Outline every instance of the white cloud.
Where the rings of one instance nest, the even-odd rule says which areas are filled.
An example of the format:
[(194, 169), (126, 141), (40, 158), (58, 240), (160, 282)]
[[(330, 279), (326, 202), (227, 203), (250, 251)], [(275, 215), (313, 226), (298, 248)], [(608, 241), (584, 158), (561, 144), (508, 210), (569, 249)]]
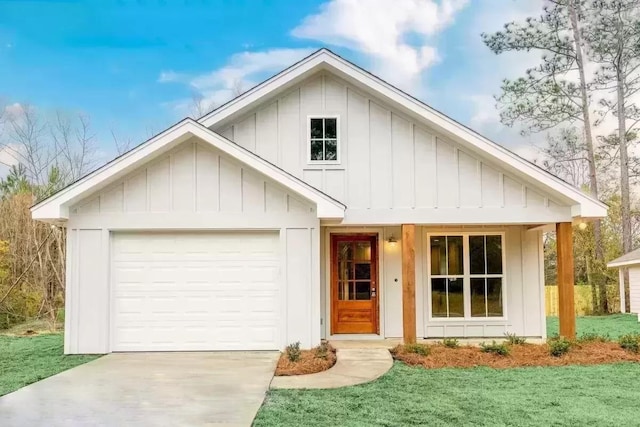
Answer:
[(180, 113), (185, 115), (192, 113), (194, 102), (198, 102), (205, 106), (218, 105), (231, 99), (241, 91), (245, 91), (257, 83), (289, 66), (312, 53), (315, 49), (305, 48), (296, 48), (272, 49), (260, 52), (243, 52), (232, 55), (225, 65), (210, 72), (198, 75), (190, 76), (172, 71), (161, 72), (158, 82), (184, 82), (191, 87), (195, 99), (184, 99), (173, 102), (167, 104)]
[(322, 5), (319, 13), (307, 17), (291, 32), (295, 37), (314, 40), (330, 45), (339, 46), (362, 53), (371, 58), (374, 71), (395, 84), (405, 89), (418, 90), (421, 74), (440, 59), (432, 38), (453, 23), (456, 13), (464, 7), (468, 0), (442, 0), (438, 3), (434, 0), (333, 0)]
[(24, 107), (22, 104), (18, 103), (8, 104), (4, 109), (4, 113), (10, 118), (15, 118), (21, 115), (24, 111)]
[(178, 82), (182, 80), (183, 80), (184, 76), (183, 75), (171, 70), (166, 70), (168, 71), (162, 71), (159, 76), (157, 80), (157, 82), (161, 83)]

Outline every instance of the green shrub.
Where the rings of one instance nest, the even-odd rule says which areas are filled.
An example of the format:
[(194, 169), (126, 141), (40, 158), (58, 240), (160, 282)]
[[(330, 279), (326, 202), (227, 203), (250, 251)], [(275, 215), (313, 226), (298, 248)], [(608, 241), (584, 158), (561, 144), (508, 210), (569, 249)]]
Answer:
[(419, 344), (415, 343), (417, 344), (406, 344), (404, 347), (405, 352), (410, 353), (417, 354), (423, 356), (428, 356), (430, 353), (430, 349), (427, 345), (423, 344)]
[(505, 333), (505, 338), (506, 336), (507, 342), (511, 345), (524, 345), (526, 342), (526, 338), (517, 336), (515, 333)]
[(327, 360), (331, 351), (331, 348), (328, 342), (322, 342), (321, 344), (314, 348), (314, 352), (315, 356), (322, 359)]
[(505, 356), (509, 355), (510, 351), (509, 347), (504, 343), (498, 343), (494, 341), (490, 344), (484, 343), (484, 342), (480, 344), (481, 351), (487, 353), (493, 353), (501, 356)]
[(570, 341), (563, 337), (558, 337), (548, 341), (549, 351), (550, 355), (555, 357), (559, 357), (565, 354), (570, 350), (571, 346), (571, 341)]
[(290, 362), (295, 362), (299, 360), (301, 356), (300, 342), (298, 340), (298, 342), (291, 344), (289, 344), (286, 348), (286, 354)]
[(607, 342), (611, 341), (611, 337), (607, 334), (603, 335), (598, 334), (598, 333), (591, 332), (589, 333), (585, 333), (580, 335), (577, 340), (579, 342)]
[(620, 337), (618, 341), (619, 345), (624, 349), (636, 353), (640, 352), (640, 334), (628, 334)]
[(447, 347), (448, 348), (458, 348), (459, 346), (459, 341), (455, 338), (444, 338), (442, 342), (443, 346)]

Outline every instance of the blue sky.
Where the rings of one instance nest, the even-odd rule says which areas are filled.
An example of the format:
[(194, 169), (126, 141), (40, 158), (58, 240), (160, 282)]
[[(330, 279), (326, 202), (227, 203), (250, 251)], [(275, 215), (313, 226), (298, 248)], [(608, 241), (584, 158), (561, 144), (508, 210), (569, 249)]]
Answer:
[(0, 100), (5, 106), (29, 104), (45, 113), (58, 109), (89, 114), (103, 156), (110, 157), (114, 151), (110, 131), (138, 143), (192, 112), (192, 97), (201, 97), (207, 102), (217, 104), (229, 97), (234, 84), (246, 89), (317, 48), (327, 47), (408, 91), (440, 110), (517, 151), (527, 151), (527, 141), (498, 123), (491, 96), (498, 93), (501, 78), (520, 75), (532, 60), (531, 55), (493, 56), (481, 42), (479, 32), (498, 30), (505, 21), (523, 17), (539, 8), (539, 0), (357, 0), (235, 1), (189, 0), (56, 1), (0, 0)]

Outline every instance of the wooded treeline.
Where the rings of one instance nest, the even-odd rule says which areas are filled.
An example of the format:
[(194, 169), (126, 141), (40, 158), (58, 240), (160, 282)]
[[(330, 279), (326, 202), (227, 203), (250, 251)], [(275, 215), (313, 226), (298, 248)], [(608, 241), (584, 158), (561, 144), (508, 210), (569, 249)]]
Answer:
[(83, 115), (70, 115), (59, 112), (46, 114), (26, 105), (15, 105), (10, 108), (0, 106), (0, 148), (3, 166), (9, 167), (9, 173), (0, 180), (0, 329), (34, 318), (45, 318), (54, 327), (61, 317), (61, 310), (64, 306), (65, 266), (65, 229), (33, 221), (29, 209), (35, 201), (52, 194), (91, 170), (96, 164), (96, 146), (89, 119)]
[[(519, 126), (523, 134), (544, 133), (547, 141), (540, 146), (540, 165), (577, 187), (610, 205), (609, 216), (601, 221), (590, 222), (585, 229), (576, 228), (575, 237), (576, 272), (577, 281), (592, 286), (593, 312), (608, 313), (613, 309), (606, 285), (617, 280), (617, 272), (606, 269), (606, 262), (633, 249), (638, 243), (638, 213), (636, 205), (640, 163), (638, 148), (640, 113), (638, 93), (640, 89), (640, 0), (547, 0), (539, 16), (530, 17), (523, 21), (506, 23), (501, 31), (481, 35), (487, 47), (499, 55), (515, 52), (534, 52), (540, 54), (540, 62), (517, 79), (503, 81), (502, 91), (496, 98), (501, 120), (506, 126)], [(555, 236), (551, 233), (546, 236), (545, 252), (547, 285), (555, 283)]]
[[(546, 0), (543, 11), (521, 22), (507, 22), (499, 32), (481, 35), (487, 47), (500, 56), (515, 52), (532, 52), (539, 56), (540, 62), (518, 78), (504, 81), (496, 98), (501, 120), (505, 125), (517, 127), (525, 134), (540, 134), (543, 142), (539, 144), (539, 165), (610, 206), (608, 217), (601, 221), (590, 222), (585, 229), (575, 228), (576, 282), (590, 285), (594, 303), (593, 312), (605, 313), (614, 310), (610, 284), (617, 280), (617, 272), (607, 270), (605, 263), (638, 245), (640, 224), (637, 206), (640, 159), (638, 147), (640, 115), (640, 0)], [(55, 324), (64, 305), (64, 279), (65, 229), (31, 221), (29, 208), (35, 201), (53, 193), (97, 166), (97, 142), (88, 116), (59, 113), (47, 114), (25, 105), (6, 107), (0, 105), (0, 160), (10, 167), (10, 174), (0, 179), (0, 329), (33, 317), (43, 317)], [(555, 284), (555, 236), (549, 232), (545, 237), (546, 279), (548, 284)], [(197, 117), (212, 108), (200, 98), (194, 98), (193, 115)], [(115, 146), (120, 153), (131, 144), (115, 139)]]

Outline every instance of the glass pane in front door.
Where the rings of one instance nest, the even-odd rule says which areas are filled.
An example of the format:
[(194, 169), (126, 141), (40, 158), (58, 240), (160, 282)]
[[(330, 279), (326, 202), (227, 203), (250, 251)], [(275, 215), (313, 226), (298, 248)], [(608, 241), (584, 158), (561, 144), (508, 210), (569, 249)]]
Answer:
[(371, 241), (343, 241), (338, 243), (338, 248), (337, 252), (338, 260), (338, 299), (343, 301), (354, 300), (370, 300), (372, 295), (371, 270)]

